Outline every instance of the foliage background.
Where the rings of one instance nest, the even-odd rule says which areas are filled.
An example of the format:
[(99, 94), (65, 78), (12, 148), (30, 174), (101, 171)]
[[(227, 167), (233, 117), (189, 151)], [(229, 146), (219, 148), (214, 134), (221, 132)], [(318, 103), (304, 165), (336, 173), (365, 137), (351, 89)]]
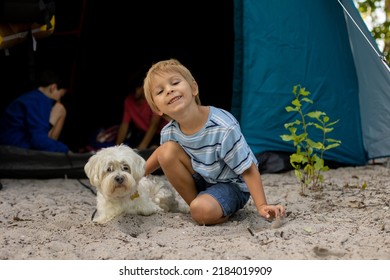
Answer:
[(390, 0), (354, 0), (363, 18), (370, 29), (373, 36), (376, 40), (383, 54), (386, 59), (388, 64), (390, 60)]

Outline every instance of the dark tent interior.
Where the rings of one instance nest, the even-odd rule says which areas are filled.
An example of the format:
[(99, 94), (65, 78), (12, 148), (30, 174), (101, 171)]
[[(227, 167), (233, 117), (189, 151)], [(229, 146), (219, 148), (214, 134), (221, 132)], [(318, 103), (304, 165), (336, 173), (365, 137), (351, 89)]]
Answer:
[(121, 123), (123, 101), (128, 92), (129, 76), (142, 66), (151, 64), (162, 59), (177, 58), (191, 70), (200, 87), (200, 96), (203, 104), (215, 106), (230, 110), (232, 93), (234, 32), (233, 27), (233, 0), (220, 0), (208, 1), (206, 6), (203, 2), (173, 0), (169, 1), (146, 0), (142, 1), (112, 1), (56, 0), (56, 4), (54, 33), (46, 38), (38, 39), (35, 52), (28, 41), (9, 48), (9, 54), (0, 49), (0, 80), (1, 84), (0, 107), (1, 112), (8, 103), (26, 90), (30, 88), (39, 69), (50, 67), (57, 69), (70, 81), (70, 87), (63, 101), (68, 111), (67, 120), (61, 138), (75, 152), (88, 143), (90, 137), (97, 129), (109, 127)]

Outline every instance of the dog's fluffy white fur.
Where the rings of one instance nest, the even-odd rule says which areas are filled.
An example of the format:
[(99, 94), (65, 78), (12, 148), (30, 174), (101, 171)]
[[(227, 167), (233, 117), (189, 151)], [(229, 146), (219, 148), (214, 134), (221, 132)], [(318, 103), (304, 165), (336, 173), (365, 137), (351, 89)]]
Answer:
[(188, 206), (164, 176), (160, 176), (154, 175), (144, 176), (145, 160), (132, 149), (124, 144), (102, 149), (90, 157), (84, 168), (86, 174), (89, 179), (92, 186), (96, 187), (97, 193), (97, 211), (93, 217), (93, 221), (99, 223), (105, 223), (123, 213), (149, 215), (162, 211), (189, 213)]

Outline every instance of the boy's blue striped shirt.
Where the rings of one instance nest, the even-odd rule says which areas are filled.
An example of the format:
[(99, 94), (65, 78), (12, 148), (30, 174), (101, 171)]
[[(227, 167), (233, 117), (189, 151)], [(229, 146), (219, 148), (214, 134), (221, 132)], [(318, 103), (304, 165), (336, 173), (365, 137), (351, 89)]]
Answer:
[(203, 129), (192, 135), (185, 135), (180, 131), (178, 123), (174, 120), (168, 123), (161, 131), (161, 144), (170, 141), (174, 141), (180, 144), (185, 151), (191, 158), (193, 169), (203, 177), (208, 183), (227, 182), (237, 183), (241, 190), (249, 192), (241, 174), (246, 170), (254, 163), (257, 165), (257, 160), (246, 141), (242, 133), (238, 122), (232, 114), (222, 109), (210, 106), (210, 111), (208, 119)]

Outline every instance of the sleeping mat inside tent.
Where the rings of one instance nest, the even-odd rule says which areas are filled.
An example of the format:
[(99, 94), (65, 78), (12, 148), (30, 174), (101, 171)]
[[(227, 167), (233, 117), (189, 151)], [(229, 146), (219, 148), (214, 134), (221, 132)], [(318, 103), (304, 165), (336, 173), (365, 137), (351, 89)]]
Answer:
[(84, 166), (92, 154), (70, 154), (49, 152), (32, 150), (8, 146), (0, 146), (0, 178), (66, 178), (86, 178), (84, 171)]
[[(87, 178), (84, 171), (84, 167), (88, 160), (93, 154), (91, 153), (69, 153), (71, 154), (49, 152), (32, 150), (8, 146), (0, 146), (0, 178), (34, 178), (39, 179), (62, 178), (71, 178), (78, 179)], [(153, 150), (154, 149), (149, 149), (138, 152), (145, 160), (149, 157)], [(154, 174), (161, 174), (157, 170)]]

